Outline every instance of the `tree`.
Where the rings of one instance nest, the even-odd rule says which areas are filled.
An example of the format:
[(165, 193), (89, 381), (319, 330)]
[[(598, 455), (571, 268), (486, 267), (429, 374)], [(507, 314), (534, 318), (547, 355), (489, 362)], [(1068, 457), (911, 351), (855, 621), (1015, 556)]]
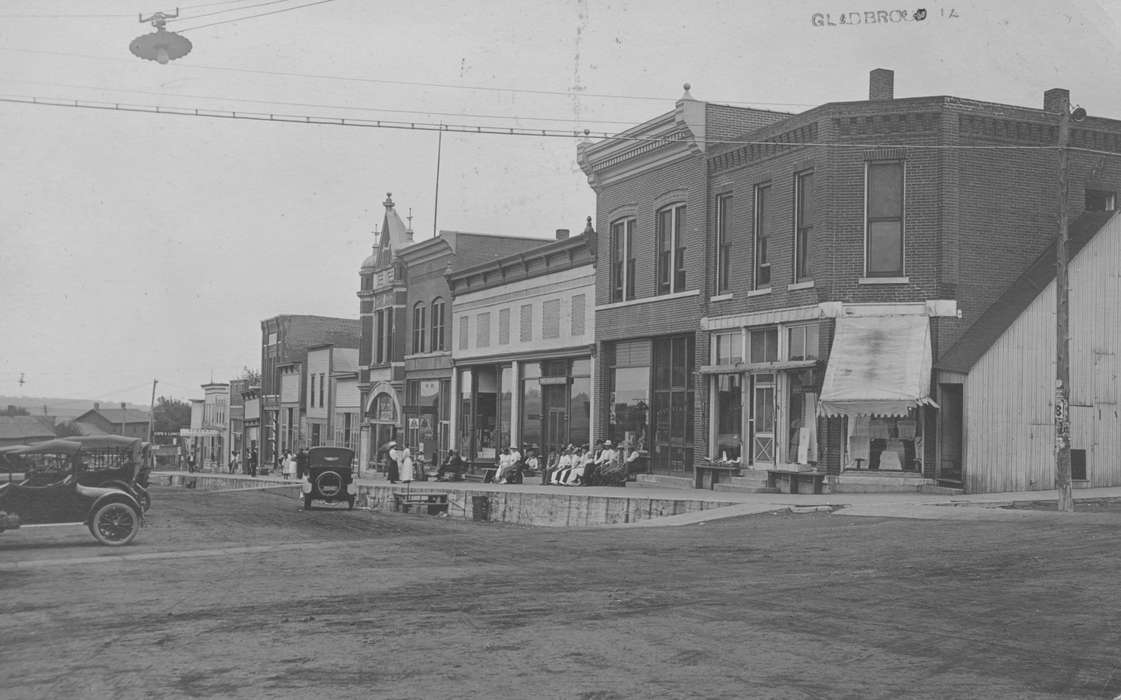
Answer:
[(74, 421), (67, 420), (57, 422), (54, 427), (56, 436), (61, 438), (73, 436), (81, 436), (83, 433)]
[(189, 428), (191, 419), (191, 408), (190, 403), (161, 395), (157, 400), (153, 413), (153, 430), (158, 433), (163, 432), (178, 433), (181, 428)]
[(259, 386), (261, 378), (259, 370), (248, 368), (248, 366), (243, 366), (243, 369), (239, 379), (247, 380), (249, 386)]
[(25, 408), (13, 405), (8, 405), (6, 409), (0, 410), (0, 416), (6, 416), (10, 417), (15, 416), (29, 416), (30, 412)]

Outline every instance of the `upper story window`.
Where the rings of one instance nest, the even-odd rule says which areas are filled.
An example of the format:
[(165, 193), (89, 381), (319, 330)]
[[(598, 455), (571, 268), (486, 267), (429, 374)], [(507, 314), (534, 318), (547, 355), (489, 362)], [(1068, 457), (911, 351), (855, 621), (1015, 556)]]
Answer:
[(509, 308), (504, 308), (499, 310), (499, 322), (498, 345), (508, 345), (510, 342), (510, 316), (511, 312)]
[(558, 338), (560, 334), (560, 301), (556, 299), (544, 301), (542, 305), (542, 338)]
[(571, 335), (575, 337), (583, 335), (586, 331), (586, 299), (584, 294), (573, 295), (571, 302)]
[(434, 352), (439, 351), (447, 350), (446, 332), (445, 328), (446, 324), (446, 304), (444, 300), (440, 298), (436, 298), (431, 305), (431, 319), (430, 350)]
[(904, 186), (904, 164), (900, 162), (868, 162), (866, 177), (866, 273), (868, 277), (902, 277), (904, 273), (904, 239), (903, 216)]
[(314, 373), (310, 373), (309, 376), (310, 381), (309, 398), (309, 402), (311, 407), (315, 407), (315, 388), (316, 376)]
[(324, 408), (325, 404), (324, 400), (325, 392), (324, 388), (325, 386), (325, 373), (319, 373), (319, 406)]
[(615, 302), (633, 299), (635, 295), (635, 261), (633, 243), (636, 219), (632, 217), (617, 221), (611, 225), (611, 265), (610, 269), (611, 281), (611, 302)]
[(374, 347), (375, 351), (375, 364), (381, 364), (387, 361), (386, 348), (387, 327), (388, 315), (387, 310), (383, 309), (375, 312), (375, 324), (376, 338)]
[(754, 232), (755, 264), (754, 287), (757, 289), (769, 287), (771, 283), (771, 266), (769, 256), (769, 240), (772, 232), (771, 191), (770, 183), (755, 186), (754, 199), (755, 206), (754, 217)]
[(718, 365), (731, 365), (742, 361), (743, 357), (742, 334), (738, 331), (728, 333), (721, 333), (713, 336), (713, 345), (712, 350), (714, 363)]
[(731, 266), (731, 256), (732, 210), (733, 196), (729, 194), (717, 195), (715, 204), (716, 224), (716, 232), (715, 251), (716, 285), (715, 290), (717, 294), (728, 292), (730, 288)]
[(1085, 211), (1116, 211), (1116, 193), (1112, 191), (1086, 189), (1085, 194)]
[(469, 346), (469, 316), (465, 314), (460, 317), (459, 330), (459, 350), (467, 350)]
[(421, 302), (417, 302), (413, 308), (413, 353), (423, 353), (426, 348), (425, 342), (426, 334), (426, 306)]
[(477, 314), (476, 325), (476, 347), (480, 348), (485, 347), (489, 347), (490, 341), (490, 324), (491, 316), (490, 312), (485, 312)]
[(519, 337), (521, 342), (527, 342), (532, 340), (533, 336), (532, 330), (533, 306), (530, 304), (525, 304), (520, 306), (520, 330)]
[(814, 182), (814, 173), (810, 171), (795, 175), (795, 245), (794, 282), (813, 280), (814, 275), (814, 228), (816, 220), (816, 212)]
[(657, 295), (684, 291), (686, 282), (685, 263), (686, 242), (685, 237), (686, 207), (683, 203), (664, 208), (657, 213), (656, 243), (657, 247)]

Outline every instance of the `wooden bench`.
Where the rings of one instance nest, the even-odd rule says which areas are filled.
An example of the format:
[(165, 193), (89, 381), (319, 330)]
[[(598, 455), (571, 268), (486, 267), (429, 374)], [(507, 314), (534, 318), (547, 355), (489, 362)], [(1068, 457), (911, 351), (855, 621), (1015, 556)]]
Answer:
[(392, 494), (394, 499), (393, 508), (394, 512), (421, 512), (427, 508), (427, 515), (436, 515), (448, 512), (448, 494), (416, 493), (402, 493), (396, 492)]
[(497, 468), (493, 467), (483, 468), (479, 473), (469, 472), (464, 474), (464, 480), (467, 481), (490, 483), (494, 482), (494, 477), (497, 472)]
[(694, 487), (698, 489), (705, 489), (712, 490), (715, 484), (728, 477), (742, 475), (742, 465), (731, 463), (722, 463), (705, 461), (694, 465)]
[(817, 471), (771, 470), (767, 470), (767, 487), (782, 489), (778, 482), (790, 483), (787, 492), (792, 494), (801, 493), (800, 484), (805, 483), (812, 484), (812, 494), (821, 494), (826, 473)]

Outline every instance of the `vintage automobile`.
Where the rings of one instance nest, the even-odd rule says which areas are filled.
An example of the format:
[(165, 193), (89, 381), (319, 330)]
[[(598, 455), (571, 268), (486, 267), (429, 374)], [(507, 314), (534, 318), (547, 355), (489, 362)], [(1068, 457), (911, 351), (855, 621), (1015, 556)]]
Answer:
[(328, 502), (347, 502), (349, 508), (353, 510), (356, 494), (353, 485), (352, 467), (355, 454), (353, 449), (334, 447), (310, 447), (308, 451), (308, 466), (301, 485), (305, 509), (310, 509), (313, 500), (320, 500)]
[[(0, 484), (0, 512), (7, 518), (18, 517), (19, 526), (74, 523), (84, 524), (100, 543), (113, 546), (125, 545), (133, 541), (142, 525), (142, 509), (139, 502), (129, 491), (113, 486), (96, 487), (86, 486), (79, 482), (81, 444), (68, 440), (56, 439), (8, 450), (4, 455), (8, 470), (6, 482)], [(18, 471), (21, 479), (14, 478)]]
[(143, 442), (138, 438), (108, 434), (104, 435), (72, 436), (63, 439), (78, 443), (82, 448), (78, 456), (80, 467), (78, 478), (80, 484), (93, 487), (115, 486), (132, 494), (141, 505), (144, 512), (149, 511), (151, 500), (148, 491), (148, 477), (150, 470), (143, 457)]

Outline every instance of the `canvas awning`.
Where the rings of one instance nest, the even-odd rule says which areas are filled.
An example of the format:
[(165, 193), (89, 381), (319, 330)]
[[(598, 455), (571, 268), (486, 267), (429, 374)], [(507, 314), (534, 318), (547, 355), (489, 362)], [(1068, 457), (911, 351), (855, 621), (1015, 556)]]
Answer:
[(917, 315), (842, 317), (837, 319), (835, 335), (819, 401), (819, 412), (828, 416), (861, 415), (886, 416), (906, 416), (912, 407), (923, 405), (936, 405), (929, 397), (932, 355), (928, 317)]

